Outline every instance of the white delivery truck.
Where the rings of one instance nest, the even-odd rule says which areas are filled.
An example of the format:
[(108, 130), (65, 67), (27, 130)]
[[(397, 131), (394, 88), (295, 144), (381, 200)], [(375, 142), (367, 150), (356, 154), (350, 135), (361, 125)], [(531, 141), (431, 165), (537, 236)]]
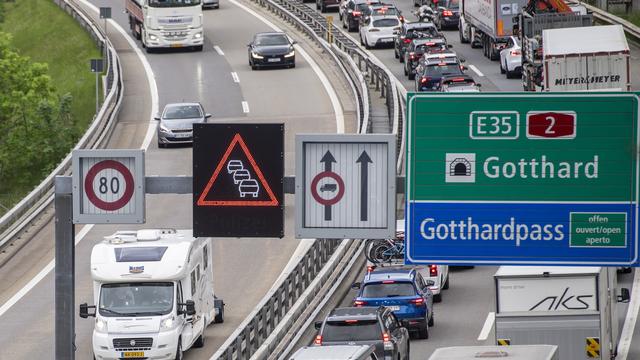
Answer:
[(130, 28), (135, 38), (141, 41), (147, 52), (157, 48), (179, 48), (188, 47), (199, 51), (203, 49), (204, 40), (202, 7), (201, 0), (125, 0), (125, 6), (129, 19)]
[(526, 4), (528, 0), (462, 0), (461, 13), (459, 23), (459, 29), (460, 41), (463, 43), (470, 43), (472, 47), (481, 47), (485, 56), (493, 60), (498, 60), (500, 57), (500, 51), (506, 47), (509, 37), (513, 35), (514, 20)]
[(573, 28), (549, 29), (542, 31), (543, 47), (543, 87), (538, 90), (549, 91), (579, 91), (610, 90), (631, 91), (630, 66), (630, 51), (623, 29), (621, 25), (608, 25)]
[(212, 322), (223, 322), (224, 306), (222, 300), (216, 298), (213, 291), (212, 246), (210, 238), (193, 238), (191, 230), (153, 229), (154, 230), (118, 231), (93, 247), (91, 258), (91, 269), (95, 305), (90, 306), (85, 303), (80, 305), (80, 317), (95, 317), (95, 327), (93, 333), (93, 351), (95, 360), (137, 358), (162, 359), (182, 359), (182, 352), (192, 347), (203, 347), (205, 339), (205, 330)]
[(475, 360), (480, 359), (513, 360), (559, 360), (557, 346), (551, 345), (514, 345), (509, 347), (501, 346), (460, 346), (437, 348), (428, 360)]
[(621, 296), (617, 294), (616, 268), (592, 267), (533, 267), (501, 266), (494, 276), (497, 299), (496, 304), (495, 333), (497, 345), (549, 344), (557, 346), (561, 360), (611, 359), (615, 355), (619, 336), (617, 302), (630, 300), (628, 289), (622, 289)]

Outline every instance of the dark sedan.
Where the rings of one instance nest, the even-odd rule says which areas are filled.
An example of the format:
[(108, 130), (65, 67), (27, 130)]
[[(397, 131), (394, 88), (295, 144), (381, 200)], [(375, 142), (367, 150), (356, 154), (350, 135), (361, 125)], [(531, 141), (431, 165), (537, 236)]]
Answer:
[(433, 23), (425, 22), (410, 22), (412, 23), (404, 22), (395, 39), (394, 44), (394, 56), (399, 59), (400, 63), (404, 61), (404, 54), (407, 48), (413, 39), (421, 37), (429, 37), (433, 38), (442, 36), (437, 30)]
[(432, 39), (428, 38), (418, 38), (413, 40), (405, 52), (404, 69), (404, 73), (408, 78), (410, 80), (414, 80), (415, 76), (415, 69), (417, 66), (419, 61), (425, 53), (429, 54), (447, 51), (450, 47), (443, 38), (436, 38)]
[(160, 122), (157, 130), (158, 146), (162, 148), (170, 144), (177, 144), (192, 143), (193, 139), (193, 123), (205, 123), (212, 115), (205, 113), (200, 103), (172, 103), (165, 106), (161, 116), (157, 116), (154, 118)]
[(460, 0), (446, 0), (439, 3), (434, 21), (438, 29), (457, 29), (459, 21), (460, 15)]
[(294, 47), (295, 41), (291, 41), (285, 33), (279, 32), (271, 32), (267, 33), (259, 33), (255, 35), (252, 41), (248, 46), (248, 50), (249, 64), (253, 70), (264, 67), (286, 67), (291, 68), (295, 67), (295, 52)]

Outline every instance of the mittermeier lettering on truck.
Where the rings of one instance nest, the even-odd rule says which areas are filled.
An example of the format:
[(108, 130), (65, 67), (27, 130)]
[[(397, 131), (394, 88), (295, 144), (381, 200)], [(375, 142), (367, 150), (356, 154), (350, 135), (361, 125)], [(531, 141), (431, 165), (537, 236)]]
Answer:
[(604, 75), (600, 76), (578, 77), (568, 77), (555, 79), (555, 86), (566, 85), (582, 84), (607, 83), (616, 83), (620, 82), (621, 75)]
[(614, 265), (637, 262), (637, 237), (636, 212), (638, 193), (638, 95), (626, 93), (616, 94), (591, 93), (586, 95), (540, 94), (489, 94), (466, 96), (434, 96), (418, 94), (408, 100), (409, 116), (407, 151), (407, 263), (519, 264), (602, 265)]

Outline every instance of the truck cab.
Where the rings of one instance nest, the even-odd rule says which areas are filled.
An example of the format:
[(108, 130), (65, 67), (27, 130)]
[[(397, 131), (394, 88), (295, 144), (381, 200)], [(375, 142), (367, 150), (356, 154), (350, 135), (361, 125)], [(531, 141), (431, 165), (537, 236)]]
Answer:
[(156, 229), (152, 230), (119, 231), (94, 246), (91, 257), (91, 273), (93, 281), (94, 305), (80, 304), (80, 318), (95, 317), (95, 325), (93, 333), (93, 352), (96, 359), (148, 358), (159, 359), (182, 359), (182, 353), (192, 347), (203, 347), (205, 339), (205, 330), (212, 322), (223, 322), (224, 303), (214, 296), (211, 251), (211, 240), (207, 238), (194, 238), (190, 230), (178, 231), (171, 229)]

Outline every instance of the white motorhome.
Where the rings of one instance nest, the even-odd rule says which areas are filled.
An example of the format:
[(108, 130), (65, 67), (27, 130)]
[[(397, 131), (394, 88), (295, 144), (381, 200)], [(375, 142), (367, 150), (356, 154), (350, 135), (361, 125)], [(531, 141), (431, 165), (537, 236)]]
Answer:
[(85, 303), (80, 305), (80, 317), (95, 316), (95, 325), (93, 333), (93, 350), (95, 359), (147, 358), (156, 359), (182, 359), (182, 352), (192, 347), (200, 347), (204, 345), (206, 327), (214, 322), (223, 322), (224, 305), (222, 300), (216, 298), (213, 291), (212, 249), (211, 238), (193, 238), (191, 230), (156, 229), (152, 230), (119, 231), (94, 246), (91, 257), (91, 269), (95, 305), (90, 306)]
[(496, 311), (495, 328), (496, 344), (524, 345), (529, 344), (546, 344), (557, 345), (562, 360), (587, 360), (591, 358), (608, 359), (615, 357), (619, 337), (618, 310), (617, 302), (629, 302), (629, 289), (617, 289), (616, 269), (603, 267), (547, 267), (525, 266), (501, 266), (494, 276), (496, 289)]

